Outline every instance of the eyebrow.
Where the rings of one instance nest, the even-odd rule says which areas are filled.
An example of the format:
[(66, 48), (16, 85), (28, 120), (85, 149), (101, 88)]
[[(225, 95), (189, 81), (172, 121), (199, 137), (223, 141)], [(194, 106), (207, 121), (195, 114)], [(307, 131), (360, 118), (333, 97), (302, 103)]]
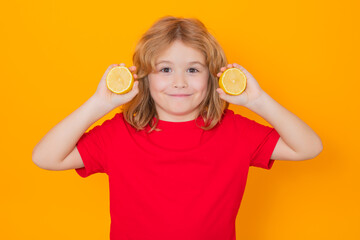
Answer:
[[(198, 64), (204, 67), (206, 66), (202, 63), (198, 61), (191, 61), (193, 62), (189, 62), (189, 64)], [(162, 61), (161, 61), (155, 64), (156, 65), (158, 65), (162, 63), (168, 63), (173, 64), (171, 63), (173, 62), (164, 60)]]

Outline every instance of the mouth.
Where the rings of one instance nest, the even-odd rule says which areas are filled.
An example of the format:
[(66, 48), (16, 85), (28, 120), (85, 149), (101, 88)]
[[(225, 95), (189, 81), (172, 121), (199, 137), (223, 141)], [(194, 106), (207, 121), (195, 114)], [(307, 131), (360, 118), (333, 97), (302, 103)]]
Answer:
[(187, 97), (193, 95), (191, 94), (168, 94), (169, 96), (174, 97)]

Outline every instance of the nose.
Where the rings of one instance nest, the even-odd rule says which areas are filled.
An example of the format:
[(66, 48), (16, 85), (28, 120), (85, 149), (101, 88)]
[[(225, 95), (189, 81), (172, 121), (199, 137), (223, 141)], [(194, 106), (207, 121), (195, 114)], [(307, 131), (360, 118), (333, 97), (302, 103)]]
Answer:
[(178, 74), (176, 75), (174, 80), (173, 83), (173, 87), (176, 88), (186, 88), (188, 86), (187, 83), (187, 82), (184, 76), (182, 75), (184, 74), (179, 73), (181, 74)]

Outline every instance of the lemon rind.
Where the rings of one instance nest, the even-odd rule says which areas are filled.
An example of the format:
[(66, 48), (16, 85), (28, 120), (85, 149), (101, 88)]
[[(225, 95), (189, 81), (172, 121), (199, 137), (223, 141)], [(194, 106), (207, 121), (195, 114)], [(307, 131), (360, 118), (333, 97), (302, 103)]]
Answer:
[[(221, 85), (220, 86), (227, 94), (232, 95), (239, 95), (243, 92), (244, 92), (247, 86), (247, 80), (246, 76), (240, 69), (236, 68), (232, 68), (225, 70), (221, 77), (220, 78)], [(235, 70), (233, 69), (239, 70), (239, 71), (243, 76), (245, 80), (244, 88), (240, 91), (235, 93), (236, 92), (229, 91), (225, 86), (223, 80), (228, 72), (233, 71)]]
[[(106, 80), (106, 84), (108, 89), (112, 92), (118, 94), (123, 94), (129, 92), (131, 90), (131, 86), (134, 82), (134, 80), (133, 76), (128, 68), (123, 66), (116, 66), (111, 69), (107, 75)], [(112, 71), (116, 69), (121, 69), (119, 68), (124, 69), (126, 69), (127, 73), (131, 76), (131, 80), (130, 80), (128, 85), (125, 89), (125, 90), (120, 91), (116, 91), (112, 89), (109, 85), (108, 81), (108, 77)]]

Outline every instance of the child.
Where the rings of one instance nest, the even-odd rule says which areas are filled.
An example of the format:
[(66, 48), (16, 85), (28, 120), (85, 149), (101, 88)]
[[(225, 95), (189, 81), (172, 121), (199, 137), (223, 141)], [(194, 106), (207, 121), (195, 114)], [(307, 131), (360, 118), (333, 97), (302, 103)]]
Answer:
[[(313, 158), (323, 150), (321, 140), (313, 130), (296, 116), (284, 108), (263, 91), (253, 76), (239, 64), (228, 64), (222, 48), (199, 19), (168, 17), (161, 18), (141, 37), (133, 56), (134, 66), (129, 67), (136, 81), (131, 92), (118, 96), (107, 89), (105, 79), (109, 70), (118, 64), (110, 65), (102, 78), (94, 95), (83, 105), (58, 124), (38, 143), (33, 152), (33, 162), (42, 169), (55, 170), (74, 169), (83, 178), (98, 172), (105, 173), (109, 176), (111, 222), (110, 239), (159, 240), (163, 239), (214, 240), (235, 239), (235, 221), (245, 187), (249, 166), (270, 169), (275, 160), (303, 160)], [(218, 78), (222, 72), (231, 67), (239, 68), (246, 74), (248, 81), (246, 90), (239, 96), (230, 96), (218, 87)], [(274, 128), (262, 125), (227, 109), (229, 103), (245, 106), (267, 120)], [(92, 124), (119, 105), (123, 108), (122, 112), (85, 133)]]

